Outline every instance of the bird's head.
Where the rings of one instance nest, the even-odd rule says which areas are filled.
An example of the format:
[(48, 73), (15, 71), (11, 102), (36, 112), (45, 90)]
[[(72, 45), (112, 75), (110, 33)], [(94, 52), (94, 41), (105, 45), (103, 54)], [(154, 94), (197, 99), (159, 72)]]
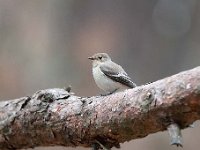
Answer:
[(87, 58), (93, 61), (93, 63), (99, 63), (97, 64), (104, 62), (111, 60), (111, 59), (107, 53), (97, 53), (92, 56)]

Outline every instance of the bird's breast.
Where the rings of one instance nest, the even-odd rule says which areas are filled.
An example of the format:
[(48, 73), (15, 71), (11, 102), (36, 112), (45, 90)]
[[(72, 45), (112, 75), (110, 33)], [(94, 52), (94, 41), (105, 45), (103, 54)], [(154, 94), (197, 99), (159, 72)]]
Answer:
[(112, 92), (118, 89), (122, 86), (120, 83), (114, 81), (108, 77), (103, 73), (99, 67), (98, 65), (97, 67), (93, 68), (93, 76), (96, 83), (99, 88), (107, 92)]

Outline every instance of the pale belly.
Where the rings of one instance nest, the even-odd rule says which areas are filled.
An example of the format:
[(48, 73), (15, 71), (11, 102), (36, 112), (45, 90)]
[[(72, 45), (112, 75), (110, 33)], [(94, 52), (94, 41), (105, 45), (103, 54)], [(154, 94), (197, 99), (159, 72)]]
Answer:
[(103, 72), (101, 72), (99, 67), (97, 67), (93, 69), (93, 76), (96, 83), (98, 87), (106, 92), (110, 92), (123, 90), (129, 88), (123, 85), (118, 82), (114, 82), (113, 80), (108, 78)]

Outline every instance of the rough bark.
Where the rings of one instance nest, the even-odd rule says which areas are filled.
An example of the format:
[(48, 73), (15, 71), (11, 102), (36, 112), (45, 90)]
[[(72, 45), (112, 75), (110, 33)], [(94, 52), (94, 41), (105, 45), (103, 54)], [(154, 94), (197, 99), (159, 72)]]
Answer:
[(76, 147), (77, 146), (90, 147), (97, 141), (101, 143), (106, 147), (110, 148), (114, 146), (119, 148), (119, 144), (133, 139), (145, 137), (149, 134), (165, 130), (172, 123), (177, 123), (181, 129), (188, 127), (192, 123), (200, 118), (200, 66), (191, 70), (183, 72), (178, 74), (155, 82), (150, 84), (141, 86), (118, 93), (106, 96), (80, 97), (74, 95), (63, 89), (49, 89), (36, 92), (33, 96), (29, 96), (13, 100), (0, 102), (0, 149), (17, 149), (34, 147), (39, 146), (46, 146), (59, 145)]

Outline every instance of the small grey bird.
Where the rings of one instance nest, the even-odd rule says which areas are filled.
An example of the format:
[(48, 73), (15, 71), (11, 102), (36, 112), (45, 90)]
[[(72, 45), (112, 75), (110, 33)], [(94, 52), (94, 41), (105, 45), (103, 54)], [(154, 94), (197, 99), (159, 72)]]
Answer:
[(92, 66), (92, 70), (94, 79), (98, 87), (106, 92), (110, 94), (116, 92), (121, 91), (127, 89), (136, 87), (136, 84), (131, 81), (131, 79), (121, 66), (117, 64), (112, 61), (108, 54), (104, 53), (98, 53), (96, 54), (92, 55), (94, 56), (87, 58), (93, 61)]

